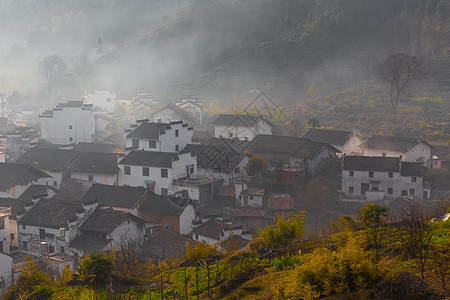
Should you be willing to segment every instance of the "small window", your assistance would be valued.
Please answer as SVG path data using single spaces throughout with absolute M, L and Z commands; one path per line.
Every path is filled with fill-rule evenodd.
M 168 169 L 161 169 L 161 178 L 168 178 Z
M 179 150 L 179 145 L 175 145 L 175 151 L 178 152 Z
M 388 195 L 392 195 L 393 193 L 393 188 L 388 188 Z
M 124 166 L 124 175 L 131 175 L 131 167 L 129 166 Z
M 414 176 L 412 177 L 411 178 L 411 182 L 416 182 L 417 180 L 418 179 Z
M 28 242 L 24 241 L 22 243 L 22 248 L 25 250 L 27 250 L 27 243 Z
M 89 182 L 93 182 L 94 181 L 93 176 L 94 175 L 88 175 L 88 180 Z
M 389 172 L 388 175 L 389 178 L 393 178 L 393 172 Z
M 354 192 L 354 187 L 353 186 L 349 186 L 349 194 L 353 194 Z
M 10 239 L 13 240 L 15 239 L 14 233 L 10 233 Z
M 234 173 L 240 173 L 240 167 L 236 167 L 234 170 Z
M 106 98 L 106 102 L 111 102 L 111 98 Z
M 139 139 L 132 139 L 132 148 L 139 148 Z
M 39 236 L 40 240 L 45 240 L 45 234 L 46 236 L 45 231 L 45 229 L 40 228 L 39 231 Z
M 166 188 L 161 188 L 161 195 L 166 195 L 164 196 L 168 195 L 168 189 Z
M 24 223 L 22 226 L 23 231 L 24 230 L 26 230 L 26 225 Z
M 143 167 L 142 171 L 142 175 L 145 176 L 149 176 L 149 168 L 147 167 Z
M 382 152 L 382 157 L 386 157 L 386 153 L 384 152 Z
M 69 137 L 69 142 L 73 142 L 73 137 Z
M 369 178 L 373 178 L 374 176 L 374 172 L 373 171 L 369 171 Z
M 415 190 L 416 189 L 412 188 L 409 190 L 410 196 L 414 196 L 415 194 Z
M 251 201 L 252 200 L 255 198 L 252 196 L 249 197 Z
M 5 218 L 0 218 L 0 230 L 4 229 L 5 227 Z
M 178 137 L 179 135 L 179 130 L 175 130 L 175 137 Z
M 53 186 L 57 187 L 55 186 L 57 186 L 57 181 L 53 181 Z
M 349 176 L 352 177 L 354 176 L 354 171 L 349 171 Z
M 69 125 L 69 130 L 71 130 L 73 128 L 72 125 Z
M 149 140 L 149 148 L 156 148 L 156 141 L 154 140 Z
M 242 197 L 243 196 L 239 195 L 239 199 L 242 199 Z

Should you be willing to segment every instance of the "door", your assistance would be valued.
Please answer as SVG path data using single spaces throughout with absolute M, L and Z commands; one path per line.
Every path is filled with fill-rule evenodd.
M 369 183 L 361 183 L 361 195 L 365 195 L 366 191 L 370 190 L 369 189 Z

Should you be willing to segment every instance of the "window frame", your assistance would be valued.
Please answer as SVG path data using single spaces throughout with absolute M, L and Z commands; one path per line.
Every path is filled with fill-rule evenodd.
M 124 175 L 131 175 L 131 166 L 129 166 L 125 165 L 124 168 Z

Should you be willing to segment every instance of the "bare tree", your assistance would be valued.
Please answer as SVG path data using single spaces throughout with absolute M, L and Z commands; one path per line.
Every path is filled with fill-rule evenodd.
M 43 77 L 45 81 L 47 86 L 48 98 L 48 102 L 51 103 L 52 92 L 53 92 L 56 83 L 62 79 L 66 71 L 66 65 L 61 57 L 57 55 L 52 55 L 43 59 L 39 64 L 39 71 Z
M 382 81 L 389 84 L 389 95 L 387 103 L 393 114 L 397 113 L 397 108 L 400 96 L 409 82 L 417 75 L 420 63 L 416 57 L 401 53 L 398 53 L 385 58 L 383 60 L 378 67 L 377 74 Z
M 421 272 L 422 279 L 424 279 L 424 274 L 425 266 L 427 261 L 432 239 L 434 232 L 434 228 L 429 219 L 424 212 L 422 212 L 418 206 L 411 206 L 402 212 L 401 215 L 396 218 L 396 228 L 395 232 L 398 239 L 408 255 L 412 258 L 415 259 Z

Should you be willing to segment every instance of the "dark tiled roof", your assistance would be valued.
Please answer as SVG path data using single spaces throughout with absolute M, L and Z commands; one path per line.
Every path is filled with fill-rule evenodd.
M 378 149 L 382 150 L 395 151 L 403 153 L 407 152 L 409 150 L 421 142 L 425 143 L 422 139 L 410 137 L 385 136 L 378 135 L 374 135 L 367 140 L 365 144 L 369 149 Z
M 300 137 L 300 138 L 289 136 L 267 135 L 258 135 L 251 143 L 249 146 L 250 151 L 254 153 L 265 153 L 269 152 L 284 153 L 301 156 L 307 158 L 313 158 L 321 152 L 327 145 L 326 143 L 314 142 L 306 138 Z M 335 152 L 339 152 L 336 148 Z
M 402 162 L 401 167 L 401 176 L 423 176 L 424 174 L 424 168 L 421 162 Z
M 139 150 L 132 150 L 118 163 L 121 165 L 126 165 L 145 166 L 165 168 L 172 168 L 172 162 L 180 159 L 176 153 L 162 152 L 147 151 Z
M 212 219 L 211 219 L 205 223 L 199 226 L 193 230 L 193 233 L 196 234 L 202 235 L 216 240 L 220 240 L 221 235 L 223 235 L 223 231 L 230 230 L 235 227 L 233 227 L 225 224 L 218 220 L 214 218 Z
M 31 200 L 46 197 L 48 196 L 48 191 L 51 190 L 55 192 L 59 191 L 58 190 L 48 185 L 30 185 L 18 198 L 18 200 L 21 200 L 26 202 L 30 202 Z
M 101 250 L 105 248 L 112 240 L 110 239 L 102 238 L 97 235 L 99 234 L 82 233 L 84 234 L 82 234 L 78 236 L 70 242 L 70 247 L 76 249 L 82 250 L 85 251 L 90 251 Z
M 117 148 L 121 148 L 117 145 L 113 144 L 99 143 L 94 143 L 80 142 L 72 149 L 81 152 L 92 152 L 109 153 L 113 153 Z
M 82 204 L 73 202 L 50 199 L 43 198 L 37 203 L 20 219 L 19 223 L 21 224 L 40 227 L 47 228 L 51 228 L 58 229 L 62 227 L 68 227 L 68 220 L 75 220 L 77 211 L 83 210 Z
M 130 138 L 142 138 L 155 139 L 159 139 L 160 134 L 165 134 L 165 130 L 171 129 L 171 128 L 170 124 L 162 123 L 142 123 L 132 131 L 125 137 Z
M 192 141 L 198 141 L 196 142 L 205 141 L 209 141 L 212 137 L 210 133 L 208 131 L 204 130 L 200 131 L 198 130 L 194 130 L 193 134 Z
M 95 209 L 95 211 L 81 224 L 80 229 L 84 231 L 97 232 L 104 233 L 108 234 L 112 232 L 120 225 L 126 220 L 130 220 L 144 225 L 145 221 L 139 218 L 128 212 L 112 210 L 113 209 Z
M 343 170 L 368 171 L 385 171 L 400 172 L 400 159 L 397 157 L 378 157 L 356 156 L 346 156 L 343 161 Z
M 178 216 L 182 214 L 186 207 L 191 202 L 189 199 L 185 199 L 167 196 L 163 195 L 159 195 L 150 191 L 149 191 L 147 196 L 142 202 L 139 207 L 139 210 L 144 211 L 149 211 L 156 212 L 169 215 Z
M 242 140 L 236 139 L 216 138 L 211 138 L 210 140 L 202 141 L 201 140 L 201 144 L 206 145 L 212 145 L 218 147 L 225 147 L 230 148 L 237 152 L 241 152 L 248 148 L 248 146 L 253 142 L 251 141 Z
M 31 147 L 35 148 L 52 149 L 60 149 L 60 145 L 54 144 L 44 139 L 40 139 L 39 141 L 30 145 Z
M 193 156 L 197 156 L 197 166 L 200 168 L 216 170 L 220 170 L 225 173 L 233 171 L 238 164 L 242 161 L 246 155 L 238 152 L 232 147 L 225 147 L 217 146 L 211 143 L 206 145 L 201 145 L 189 144 L 184 148 L 182 153 L 191 153 Z
M 26 212 L 25 207 L 25 202 L 17 199 L 9 198 L 0 198 L 0 207 L 5 208 L 11 207 L 11 218 L 13 219 L 17 219 L 17 215 L 21 215 L 25 213 Z
M 180 258 L 185 254 L 186 250 L 186 245 L 187 243 L 193 248 L 197 242 L 192 239 L 168 229 L 162 229 L 153 235 L 143 244 L 142 249 L 146 254 L 150 253 L 152 255 L 163 259 L 168 258 Z
M 264 210 L 255 208 L 233 208 L 233 212 L 232 210 L 233 217 L 263 217 L 264 215 Z
M 39 170 L 34 167 L 24 164 L 16 163 L 0 163 L 0 188 L 8 188 L 17 185 L 26 185 L 41 178 L 51 178 L 51 176 Z
M 332 130 L 320 129 L 308 129 L 302 136 L 302 137 L 310 139 L 311 141 L 331 144 L 338 145 L 343 145 L 353 136 L 353 132 L 349 131 Z
M 117 173 L 118 169 L 117 158 L 119 154 L 113 153 L 89 152 L 83 152 L 74 160 L 70 166 L 70 170 L 76 172 L 96 173 L 109 174 L 113 174 Z
M 398 218 L 402 216 L 402 214 L 407 213 L 408 210 L 413 209 L 418 209 L 420 213 L 424 214 L 426 216 L 431 217 L 435 217 L 441 215 L 445 213 L 445 209 L 432 205 L 412 200 L 403 198 L 398 198 L 388 205 L 389 210 L 389 218 Z
M 54 149 L 32 148 L 22 155 L 17 161 L 19 163 L 27 164 L 35 167 L 41 170 L 45 170 L 57 172 L 61 172 L 79 155 L 79 151 L 68 150 Z
M 136 208 L 139 202 L 148 192 L 146 188 L 142 187 L 119 186 L 115 186 L 98 184 L 93 184 L 91 188 L 84 194 L 80 201 L 83 203 L 90 203 L 97 202 L 100 207 L 108 206 L 109 207 L 132 208 Z
M 288 195 L 284 194 L 273 194 L 271 199 L 269 201 L 269 209 L 274 210 L 290 210 L 294 209 L 294 199 Z
M 263 118 L 259 116 L 246 115 L 226 114 L 218 114 L 211 122 L 212 124 L 217 125 L 222 125 L 236 127 L 253 127 Z

